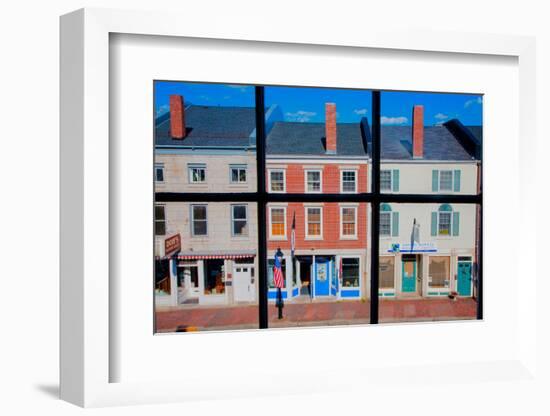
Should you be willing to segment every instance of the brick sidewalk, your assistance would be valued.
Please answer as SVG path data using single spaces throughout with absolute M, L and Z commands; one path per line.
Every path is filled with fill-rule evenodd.
M 232 307 L 219 307 L 167 308 L 156 312 L 156 323 L 158 332 L 173 332 L 180 326 L 192 326 L 200 330 L 233 329 L 258 328 L 258 306 L 234 306 Z M 369 322 L 370 312 L 370 301 L 341 301 L 337 302 L 285 303 L 283 320 L 277 320 L 277 308 L 270 302 L 269 306 L 269 322 L 272 327 L 357 324 L 364 324 Z M 476 317 L 476 302 L 472 299 L 459 299 L 455 301 L 445 298 L 430 299 L 380 300 L 380 322 L 432 321 L 437 320 L 467 319 Z

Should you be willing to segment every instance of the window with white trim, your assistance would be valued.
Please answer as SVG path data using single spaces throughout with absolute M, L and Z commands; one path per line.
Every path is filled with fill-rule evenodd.
M 390 212 L 384 211 L 386 212 L 380 212 L 380 224 L 379 229 L 381 238 L 382 237 L 386 237 L 391 236 L 392 224 L 392 214 L 391 210 Z
M 342 193 L 357 193 L 357 170 L 341 170 L 341 189 Z
M 207 205 L 191 205 L 191 232 L 192 236 L 206 236 L 208 232 L 207 219 Z
M 392 171 L 390 170 L 381 170 L 380 173 L 380 190 L 383 191 L 391 191 L 392 189 Z
M 439 190 L 441 191 L 445 191 L 449 192 L 453 191 L 453 171 L 451 170 L 441 170 L 439 173 Z
M 285 192 L 286 188 L 285 183 L 285 169 L 273 169 L 269 171 L 269 176 L 270 192 Z
M 248 210 L 246 204 L 232 205 L 231 208 L 232 235 L 235 237 L 239 237 L 248 236 Z
M 321 170 L 305 170 L 306 188 L 306 193 L 318 193 L 322 192 L 322 174 Z
M 439 216 L 438 221 L 438 235 L 450 236 L 451 235 L 452 225 L 452 212 L 439 212 L 438 215 Z
M 357 207 L 353 206 L 344 206 L 340 208 L 341 220 L 341 238 L 357 238 Z
M 269 218 L 270 222 L 270 238 L 275 239 L 286 239 L 286 207 L 270 207 L 270 214 Z
M 247 166 L 245 165 L 234 165 L 230 166 L 230 182 L 233 184 L 242 184 L 247 183 Z
M 311 207 L 307 206 L 306 209 L 306 238 L 322 238 L 322 207 Z
M 202 164 L 190 164 L 188 166 L 189 182 L 192 183 L 205 183 L 206 181 L 206 165 Z

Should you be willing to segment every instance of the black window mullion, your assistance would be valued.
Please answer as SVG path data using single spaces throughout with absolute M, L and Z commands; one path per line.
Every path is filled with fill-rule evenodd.
M 268 328 L 268 304 L 267 271 L 266 205 L 267 201 L 266 196 L 266 181 L 265 177 L 266 165 L 266 143 L 264 86 L 255 86 L 255 93 L 256 138 L 257 178 L 257 190 L 256 199 L 257 203 L 258 233 L 258 261 L 259 303 L 258 307 L 259 319 L 259 329 Z
M 371 279 L 370 296 L 371 300 L 370 305 L 370 324 L 378 324 L 379 320 L 379 224 L 380 216 L 379 212 L 380 202 L 379 198 L 380 194 L 380 150 L 381 142 L 380 131 L 381 106 L 380 91 L 372 91 L 372 98 L 372 176 L 371 185 L 373 198 L 371 204 L 371 265 L 370 269 Z
M 477 261 L 476 274 L 477 279 L 476 284 L 477 315 L 477 319 L 483 319 L 483 283 L 482 274 L 483 270 L 482 263 L 483 232 L 483 228 L 482 215 L 483 208 L 480 203 L 478 210 L 478 228 L 479 232 L 478 237 L 478 245 L 477 256 L 476 263 Z

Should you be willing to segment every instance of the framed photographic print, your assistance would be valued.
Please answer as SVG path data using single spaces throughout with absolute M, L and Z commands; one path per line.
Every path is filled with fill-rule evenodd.
M 328 38 L 322 30 L 278 32 L 275 27 L 251 28 L 247 38 L 233 34 L 229 23 L 206 29 L 199 21 L 179 26 L 180 15 L 83 9 L 61 18 L 62 121 L 61 174 L 61 396 L 67 401 L 86 406 L 243 397 L 367 390 L 385 396 L 384 384 L 399 378 L 397 389 L 407 395 L 407 386 L 490 380 L 521 380 L 533 369 L 535 272 L 519 279 L 518 266 L 534 268 L 527 247 L 535 228 L 533 218 L 524 214 L 533 192 L 524 173 L 532 156 L 532 129 L 534 48 L 532 39 L 508 36 L 406 33 L 370 27 L 359 38 L 345 30 Z

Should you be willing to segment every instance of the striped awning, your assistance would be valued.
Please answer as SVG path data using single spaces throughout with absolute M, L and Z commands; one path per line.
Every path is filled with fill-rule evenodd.
M 177 260 L 197 260 L 218 259 L 234 259 L 251 258 L 255 257 L 255 254 L 181 254 L 177 255 Z

